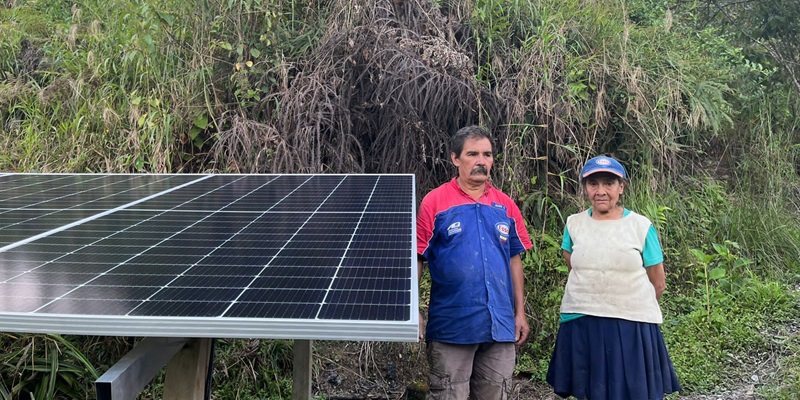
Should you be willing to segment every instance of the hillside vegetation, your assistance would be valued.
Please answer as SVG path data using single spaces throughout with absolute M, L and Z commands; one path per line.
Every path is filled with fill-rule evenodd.
M 489 126 L 499 145 L 492 181 L 515 198 L 522 209 L 536 247 L 524 257 L 531 339 L 519 352 L 518 376 L 541 384 L 552 349 L 566 270 L 559 244 L 566 216 L 585 207 L 575 176 L 585 160 L 601 152 L 619 157 L 634 175 L 623 204 L 649 217 L 658 228 L 665 253 L 669 287 L 661 302 L 665 313 L 664 333 L 685 394 L 707 394 L 751 384 L 761 398 L 792 399 L 800 397 L 800 297 L 800 3 L 795 1 L 627 0 L 191 0 L 8 0 L 0 4 L 0 171 L 36 172 L 415 173 L 420 196 L 454 174 L 447 151 L 447 137 L 465 124 Z M 102 338 L 7 334 L 0 337 L 0 398 L 93 398 L 92 381 L 134 344 L 134 338 Z M 289 398 L 292 348 L 285 341 L 223 341 L 218 344 L 214 398 Z M 317 378 L 337 359 L 319 357 Z M 357 357 L 368 364 L 370 343 L 362 343 Z M 416 347 L 397 344 L 394 353 L 415 353 Z M 158 383 L 147 392 L 159 394 Z

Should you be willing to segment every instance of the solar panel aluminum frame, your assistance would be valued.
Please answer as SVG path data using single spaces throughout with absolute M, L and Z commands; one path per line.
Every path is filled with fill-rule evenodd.
M 149 199 L 156 199 L 174 190 L 191 186 L 214 177 L 224 177 L 233 179 L 237 177 L 306 177 L 310 180 L 315 177 L 341 177 L 342 181 L 352 176 L 403 176 L 410 180 L 410 211 L 407 222 L 410 229 L 408 249 L 410 287 L 409 318 L 402 320 L 361 320 L 302 318 L 267 318 L 163 316 L 108 315 L 12 312 L 0 308 L 0 330 L 8 332 L 124 336 L 164 337 L 231 338 L 252 338 L 318 340 L 417 341 L 419 336 L 418 279 L 416 261 L 415 186 L 412 174 L 361 174 L 357 175 L 315 174 L 254 175 L 236 174 L 185 174 L 191 181 L 151 195 L 142 196 L 113 209 L 99 210 L 90 217 L 52 229 L 0 247 L 0 252 L 20 248 L 25 245 L 112 214 L 133 208 Z M 144 176 L 143 174 L 21 174 L 0 174 L 0 179 L 12 178 L 23 175 L 38 176 L 89 177 L 104 176 L 125 178 Z M 174 176 L 167 174 L 146 174 L 151 177 Z M 0 191 L 0 200 L 4 199 Z
M 104 336 L 177 337 L 208 338 L 253 338 L 276 339 L 338 340 L 349 341 L 391 341 L 414 342 L 419 340 L 419 313 L 412 312 L 410 321 L 388 322 L 276 319 L 224 318 L 160 317 L 128 317 L 120 318 L 101 316 L 77 318 L 73 316 L 51 314 L 34 316 L 23 314 L 6 313 L 0 314 L 0 325 L 3 331 L 26 333 L 47 333 Z

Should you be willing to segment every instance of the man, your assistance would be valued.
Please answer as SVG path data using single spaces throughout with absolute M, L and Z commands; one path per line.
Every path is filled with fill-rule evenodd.
M 459 129 L 451 141 L 451 160 L 458 170 L 458 176 L 430 192 L 422 201 L 417 221 L 418 261 L 420 278 L 423 271 L 423 259 L 427 262 L 431 276 L 431 289 L 427 330 L 422 334 L 422 316 L 420 316 L 420 339 L 426 339 L 430 368 L 430 398 L 438 400 L 495 400 L 508 398 L 515 362 L 515 345 L 522 345 L 527 339 L 529 328 L 524 308 L 524 279 L 520 254 L 532 246 L 519 209 L 512 200 L 488 182 L 493 161 L 493 143 L 488 131 L 475 125 Z

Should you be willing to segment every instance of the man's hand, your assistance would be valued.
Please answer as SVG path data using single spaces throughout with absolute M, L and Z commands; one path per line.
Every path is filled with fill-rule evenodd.
M 526 342 L 529 334 L 530 330 L 526 317 L 524 313 L 519 313 L 515 318 L 515 331 L 516 345 L 520 346 Z

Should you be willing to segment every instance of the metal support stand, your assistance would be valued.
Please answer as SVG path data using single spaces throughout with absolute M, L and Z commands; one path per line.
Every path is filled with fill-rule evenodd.
M 312 340 L 294 340 L 294 354 L 293 379 L 292 400 L 311 400 L 311 378 L 312 356 Z
M 97 400 L 127 400 L 134 399 L 141 391 L 156 375 L 170 359 L 184 347 L 188 340 L 184 338 L 145 338 L 136 344 L 134 348 L 95 381 Z
M 207 397 L 210 372 L 211 356 L 213 349 L 213 339 L 157 338 L 145 338 L 95 382 L 97 400 L 134 400 L 142 390 L 160 371 L 166 364 L 166 374 L 164 386 L 163 400 L 203 400 Z M 294 355 L 292 400 L 310 400 L 312 393 L 312 340 L 294 340 Z

